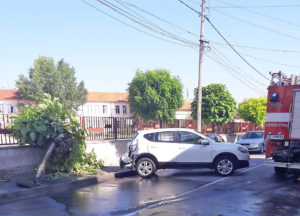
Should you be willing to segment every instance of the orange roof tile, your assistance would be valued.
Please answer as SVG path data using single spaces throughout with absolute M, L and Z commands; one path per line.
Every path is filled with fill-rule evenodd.
M 185 101 L 183 106 L 181 108 L 180 107 L 178 111 L 190 111 L 191 109 L 191 103 L 189 103 Z
M 120 101 L 127 102 L 128 100 L 129 93 L 121 93 L 103 92 L 88 92 L 87 99 L 88 102 L 122 102 Z
M 0 89 L 0 100 L 11 99 L 17 99 L 19 98 L 17 94 L 17 90 L 13 89 Z

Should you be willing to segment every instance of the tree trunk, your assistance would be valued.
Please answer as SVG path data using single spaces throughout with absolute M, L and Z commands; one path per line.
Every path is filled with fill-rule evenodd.
M 160 126 L 161 129 L 163 127 L 162 123 L 164 122 L 161 120 L 159 120 Z
M 215 125 L 212 124 L 212 133 L 215 133 Z
M 37 184 L 39 184 L 39 179 L 43 171 L 44 171 L 45 165 L 55 146 L 56 143 L 54 142 L 52 142 L 45 155 L 42 161 L 39 166 L 37 174 L 34 179 L 34 183 Z

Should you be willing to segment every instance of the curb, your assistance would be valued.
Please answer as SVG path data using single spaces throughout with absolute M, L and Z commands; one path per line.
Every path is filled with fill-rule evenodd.
M 18 190 L 7 192 L 1 192 L 0 195 L 0 204 L 2 204 L 15 201 L 32 198 L 40 196 L 49 195 L 56 193 L 61 192 L 68 190 L 73 189 L 84 187 L 113 180 L 115 179 L 114 173 L 104 173 L 101 175 L 85 177 L 80 177 L 73 179 L 66 179 L 47 185 L 42 185 L 37 187 L 31 188 L 21 188 Z
M 136 176 L 137 175 L 135 171 L 129 170 L 127 171 L 122 171 L 114 173 L 114 177 L 117 178 L 121 178 L 125 177 Z

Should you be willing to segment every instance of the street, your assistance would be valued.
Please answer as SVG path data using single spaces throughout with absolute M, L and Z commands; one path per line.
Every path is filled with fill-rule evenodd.
M 296 180 L 295 176 L 291 175 L 286 178 L 282 178 L 276 177 L 272 167 L 263 166 L 263 155 L 251 155 L 252 159 L 249 168 L 245 169 L 237 170 L 233 176 L 224 178 L 216 176 L 214 172 L 206 169 L 200 170 L 160 170 L 157 175 L 149 179 L 142 179 L 136 176 L 119 179 L 114 181 L 66 192 L 49 197 L 42 197 L 0 205 L 0 215 L 36 216 L 41 215 L 72 215 L 76 216 L 87 215 L 191 215 L 217 215 L 221 216 L 230 215 L 243 215 L 247 216 L 252 215 L 300 215 L 300 207 L 299 203 L 300 195 L 300 182 Z

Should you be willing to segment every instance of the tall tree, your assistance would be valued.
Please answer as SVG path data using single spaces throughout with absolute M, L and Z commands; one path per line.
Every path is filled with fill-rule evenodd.
M 227 89 L 225 85 L 221 84 L 211 84 L 202 88 L 202 118 L 205 124 L 211 123 L 213 132 L 216 125 L 224 124 L 227 123 L 233 119 L 236 113 L 236 102 Z M 194 98 L 192 104 L 192 118 L 197 121 L 197 115 L 198 93 L 198 88 L 195 88 L 194 93 Z
M 172 77 L 168 71 L 163 69 L 156 70 L 143 72 L 141 71 L 137 71 L 136 75 L 133 79 L 129 84 L 128 93 L 129 91 L 129 103 L 132 110 L 134 114 L 140 117 L 145 120 L 159 120 L 162 127 L 162 121 L 169 122 L 173 122 L 175 115 L 176 110 L 183 105 L 182 89 L 182 85 L 178 77 Z
M 246 121 L 250 121 L 254 123 L 256 125 L 260 125 L 262 128 L 266 118 L 266 114 L 267 100 L 265 97 L 260 97 L 258 98 L 243 99 L 245 100 L 239 104 L 238 108 L 238 112 L 241 118 L 245 120 Z
M 56 97 L 59 98 L 64 108 L 74 111 L 78 109 L 78 107 L 86 102 L 87 90 L 84 85 L 84 82 L 82 81 L 78 84 L 76 80 L 75 73 L 75 69 L 72 67 L 62 59 L 55 65 L 54 58 L 41 56 L 34 60 L 34 66 L 28 70 L 28 77 L 22 74 L 21 74 L 16 82 L 17 92 L 22 99 L 26 99 L 36 101 L 37 103 L 41 102 L 44 93 L 50 94 L 52 98 Z

